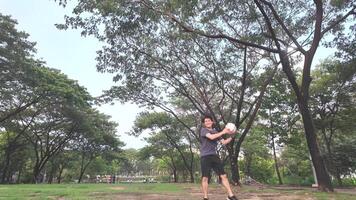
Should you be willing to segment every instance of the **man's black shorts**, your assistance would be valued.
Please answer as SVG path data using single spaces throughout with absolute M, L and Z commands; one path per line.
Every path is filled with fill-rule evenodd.
M 221 175 L 226 174 L 223 167 L 222 163 L 218 155 L 209 155 L 201 157 L 201 165 L 202 177 L 210 177 L 211 169 L 213 169 L 216 174 L 220 176 Z

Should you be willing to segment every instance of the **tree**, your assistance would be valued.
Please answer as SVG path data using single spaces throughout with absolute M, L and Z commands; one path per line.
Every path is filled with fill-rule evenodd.
M 275 75 L 274 79 L 267 90 L 266 96 L 261 108 L 259 124 L 265 129 L 267 138 L 269 139 L 269 146 L 272 150 L 275 168 L 276 173 L 278 178 L 279 184 L 283 184 L 278 161 L 277 153 L 280 152 L 283 146 L 288 145 L 285 140 L 289 137 L 291 130 L 297 121 L 300 120 L 295 102 L 295 98 L 293 98 L 292 91 L 285 76 L 281 70 Z
M 121 164 L 120 162 L 120 167 L 119 171 L 120 175 L 127 176 L 131 176 L 135 175 L 138 171 L 137 170 L 138 154 L 138 150 L 131 148 L 123 151 L 123 158 Z
M 71 142 L 72 150 L 77 152 L 80 159 L 80 171 L 78 181 L 80 183 L 86 170 L 89 165 L 96 157 L 100 156 L 104 157 L 107 155 L 120 152 L 120 148 L 124 144 L 115 136 L 116 128 L 117 124 L 113 122 L 109 121 L 109 116 L 102 114 L 95 110 L 88 110 L 85 116 L 85 119 L 82 125 L 83 127 L 80 134 Z
M 172 145 L 172 144 L 167 137 L 164 132 L 159 132 L 151 135 L 151 136 L 146 138 L 148 145 L 140 149 L 141 154 L 143 158 L 148 159 L 153 158 L 160 161 L 164 163 L 168 174 L 173 176 L 173 182 L 179 182 L 179 172 L 187 171 L 190 176 L 190 168 L 186 166 L 186 162 L 182 159 L 182 155 L 176 148 L 177 145 Z M 185 145 L 185 147 L 180 144 L 181 148 L 184 150 L 183 155 L 184 157 L 189 158 L 189 152 Z M 193 174 L 195 170 L 195 161 L 192 168 Z M 177 137 L 173 136 L 172 138 Z M 178 139 L 179 141 L 182 139 Z M 171 181 L 171 179 L 168 180 Z
M 84 4 L 76 8 L 78 15 L 86 9 L 93 11 L 98 9 L 100 14 L 90 19 L 68 17 L 66 25 L 59 25 L 60 29 L 70 26 L 83 28 L 83 35 L 92 34 L 105 41 L 109 45 L 99 52 L 97 69 L 102 72 L 111 72 L 116 74 L 113 80 L 119 84 L 105 93 L 103 99 L 109 101 L 116 99 L 125 102 L 129 101 L 148 107 L 157 107 L 176 117 L 197 141 L 199 133 L 198 128 L 194 131 L 178 117 L 183 112 L 170 101 L 177 95 L 196 110 L 196 117 L 209 113 L 214 117 L 216 121 L 226 123 L 231 120 L 238 127 L 246 126 L 241 136 L 236 143 L 230 143 L 228 148 L 232 172 L 232 180 L 238 184 L 239 178 L 237 160 L 241 145 L 252 124 L 260 105 L 267 86 L 271 80 L 277 68 L 277 62 L 267 54 L 223 41 L 214 41 L 183 33 L 178 29 L 174 28 L 173 24 L 162 21 L 161 15 L 145 8 L 129 3 L 129 9 L 119 6 L 119 2 L 108 1 L 95 4 Z M 106 30 L 103 34 L 97 27 L 104 25 Z M 129 20 L 138 16 L 139 20 Z M 136 11 L 141 15 L 134 16 Z M 159 35 L 154 29 L 159 29 Z M 126 12 L 131 9 L 135 12 Z
M 273 164 L 269 164 L 269 166 L 264 165 L 271 162 L 271 156 L 268 152 L 268 143 L 266 135 L 265 135 L 263 127 L 259 126 L 254 127 L 244 143 L 242 147 L 243 159 L 244 166 L 243 167 L 245 175 L 261 181 L 267 182 L 268 177 L 271 177 L 272 170 L 271 169 Z M 265 166 L 260 169 L 259 165 Z
M 80 86 L 74 81 L 69 79 L 58 71 L 41 66 L 34 66 L 31 74 L 28 74 L 28 79 L 32 79 L 35 84 L 39 88 L 28 87 L 33 92 L 31 95 L 36 97 L 41 96 L 38 100 L 38 102 L 25 110 L 13 116 L 11 122 L 10 120 L 3 124 L 5 130 L 14 132 L 24 137 L 32 145 L 36 159 L 33 170 L 33 181 L 38 183 L 40 173 L 50 158 L 58 153 L 80 130 L 80 125 L 84 117 L 82 113 L 83 109 L 89 107 L 91 98 L 86 89 Z
M 26 158 L 31 157 L 30 152 L 29 154 L 30 147 L 28 143 L 24 137 L 20 134 L 15 133 L 13 132 L 7 131 L 0 134 L 0 179 L 0 183 L 13 183 L 16 181 L 11 177 L 18 172 L 18 174 L 16 182 L 20 182 L 21 174 L 24 168 L 24 163 L 26 162 Z
M 92 158 L 100 154 L 106 161 L 114 158 L 123 144 L 115 137 L 115 123 L 109 121 L 109 117 L 95 111 L 92 107 L 92 98 L 83 86 L 78 85 L 77 81 L 69 79 L 66 75 L 57 70 L 46 67 L 44 62 L 33 58 L 35 43 L 27 41 L 28 34 L 15 30 L 17 22 L 10 17 L 0 14 L 0 65 L 0 156 L 0 174 L 1 182 L 9 183 L 14 174 L 20 176 L 24 170 L 27 182 L 28 173 L 26 169 L 32 168 L 32 182 L 38 182 L 45 181 L 44 177 L 49 173 L 48 179 L 51 183 L 58 171 L 58 182 L 60 182 L 63 171 L 67 163 L 63 163 L 63 159 L 73 157 L 74 147 L 81 146 L 84 153 L 81 166 L 80 179 L 91 160 L 85 164 L 86 156 Z
M 186 131 L 185 128 L 176 121 L 174 117 L 172 117 L 165 113 L 141 113 L 137 118 L 135 122 L 135 133 L 137 134 L 141 133 L 145 130 L 150 130 L 153 137 L 156 135 L 160 135 L 163 140 L 165 144 L 165 149 L 174 149 L 174 152 L 166 152 L 169 153 L 177 152 L 184 164 L 184 166 L 189 173 L 191 182 L 194 183 L 194 162 L 195 158 L 194 147 L 195 145 L 189 135 L 184 133 Z M 172 162 L 173 164 L 177 162 Z
M 5 16 L 0 13 L 0 26 L 1 30 L 0 37 L 0 79 L 1 83 L 0 92 L 0 100 L 1 104 L 0 111 L 0 126 L 7 120 L 36 103 L 37 103 L 41 95 L 37 96 L 32 96 L 34 88 L 30 87 L 36 84 L 36 80 L 29 78 L 33 72 L 33 67 L 41 63 L 33 59 L 31 54 L 35 53 L 34 43 L 27 40 L 29 35 L 26 33 L 17 31 L 15 27 L 17 22 L 9 16 Z
M 340 168 L 341 169 L 347 166 L 353 168 L 344 162 L 340 162 L 333 156 L 339 157 L 337 156 L 338 152 L 334 152 L 334 148 L 336 145 L 338 150 L 343 148 L 341 144 L 345 144 L 345 148 L 348 149 L 347 144 L 349 140 L 353 140 L 351 136 L 354 129 L 353 121 L 355 120 L 355 115 L 349 113 L 354 112 L 356 103 L 354 99 L 356 80 L 356 68 L 354 62 L 342 62 L 334 60 L 326 60 L 313 71 L 315 81 L 311 88 L 311 106 L 314 117 L 317 132 L 319 133 L 322 139 L 322 149 L 325 155 L 329 172 L 337 178 L 339 185 L 342 185 L 341 174 Z M 346 153 L 349 150 L 345 150 Z
M 308 185 L 313 184 L 312 168 L 306 141 L 303 139 L 304 135 L 302 131 L 302 125 L 300 121 L 298 121 L 295 128 L 291 129 L 291 133 L 288 138 L 283 139 L 285 144 L 286 144 L 282 150 L 280 157 L 280 161 L 282 174 L 284 178 L 284 184 L 301 184 L 304 180 L 309 180 Z
M 125 72 L 129 74 L 129 78 L 138 78 L 144 80 L 152 76 L 148 73 L 132 74 L 128 73 L 141 67 L 138 63 L 146 58 L 145 56 L 151 57 L 156 62 L 161 60 L 155 60 L 157 54 L 162 55 L 170 49 L 156 44 L 167 42 L 160 37 L 166 35 L 168 39 L 190 37 L 200 37 L 212 42 L 221 42 L 235 46 L 246 46 L 254 49 L 259 53 L 264 52 L 278 56 L 283 69 L 295 93 L 299 109 L 304 125 L 305 135 L 316 172 L 320 190 L 327 191 L 333 191 L 330 180 L 325 168 L 316 140 L 316 136 L 309 106 L 309 91 L 311 80 L 310 72 L 314 56 L 322 39 L 331 31 L 344 32 L 343 22 L 347 21 L 355 12 L 356 6 L 353 1 L 326 1 L 316 0 L 312 2 L 306 1 L 296 1 L 292 2 L 257 0 L 252 1 L 241 0 L 237 3 L 234 1 L 214 2 L 186 1 L 151 1 L 147 0 L 131 1 L 108 1 L 97 3 L 81 3 L 74 9 L 76 17 L 66 17 L 66 24 L 59 27 L 64 28 L 70 26 L 83 28 L 82 35 L 92 34 L 108 43 L 113 48 L 106 48 L 100 55 L 98 69 L 104 71 Z M 301 84 L 298 84 L 293 66 L 303 58 L 303 70 Z M 229 45 L 221 45 L 218 52 L 224 52 Z M 133 89 L 146 83 L 139 85 L 133 83 L 128 85 Z M 121 73 L 114 78 L 118 81 L 123 77 Z M 81 13 L 89 13 L 93 14 L 88 18 Z M 172 69 L 173 74 L 179 74 L 178 71 Z M 185 49 L 195 50 L 191 46 Z M 172 43 L 179 47 L 180 43 Z M 126 60 L 132 61 L 130 66 Z M 114 51 L 116 56 L 110 56 Z M 60 4 L 66 2 L 59 0 Z M 120 66 L 121 61 L 125 66 Z M 175 34 L 184 32 L 186 34 Z

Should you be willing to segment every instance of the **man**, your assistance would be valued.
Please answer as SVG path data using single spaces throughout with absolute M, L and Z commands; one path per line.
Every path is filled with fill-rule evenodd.
M 201 160 L 202 182 L 202 188 L 204 197 L 203 200 L 208 200 L 208 182 L 212 168 L 220 178 L 221 182 L 227 191 L 228 195 L 227 200 L 237 200 L 232 191 L 221 161 L 217 153 L 217 147 L 218 141 L 224 145 L 225 145 L 232 141 L 232 138 L 223 139 L 222 136 L 226 134 L 232 134 L 234 133 L 225 127 L 221 132 L 217 132 L 213 127 L 214 122 L 212 116 L 204 116 L 202 119 L 203 127 L 200 132 L 201 144 L 200 152 Z

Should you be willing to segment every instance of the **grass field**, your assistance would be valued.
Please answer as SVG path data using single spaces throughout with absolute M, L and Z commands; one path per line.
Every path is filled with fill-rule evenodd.
M 107 184 L 36 184 L 24 184 L 20 185 L 0 185 L 0 199 L 95 199 L 99 196 L 109 197 L 118 195 L 122 193 L 142 193 L 142 194 L 154 192 L 155 193 L 160 193 L 164 194 L 169 193 L 175 193 L 182 192 L 183 188 L 178 186 L 174 184 L 117 184 L 113 185 Z
M 35 185 L 31 184 L 13 185 L 0 185 L 0 199 L 8 200 L 35 199 L 67 200 L 84 199 L 100 199 L 137 200 L 141 199 L 150 200 L 188 200 L 201 199 L 200 184 L 170 184 L 166 183 L 138 184 L 133 184 L 50 184 L 39 184 Z M 334 193 L 321 193 L 310 188 L 292 187 L 273 187 L 265 186 L 261 187 L 253 186 L 244 186 L 241 188 L 234 187 L 234 191 L 238 194 L 239 199 L 248 199 L 252 200 L 265 199 L 272 200 L 276 199 L 291 200 L 305 199 L 326 200 L 330 199 L 337 200 L 356 200 L 356 189 L 348 189 L 338 190 Z M 225 199 L 226 195 L 219 185 L 213 184 L 210 188 L 210 200 L 218 200 Z

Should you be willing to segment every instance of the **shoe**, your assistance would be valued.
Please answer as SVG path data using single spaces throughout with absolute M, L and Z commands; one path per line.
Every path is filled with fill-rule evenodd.
M 203 200 L 208 200 L 208 198 L 203 198 Z
M 226 200 L 239 200 L 235 197 L 237 196 L 233 196 L 229 197 L 229 195 Z

